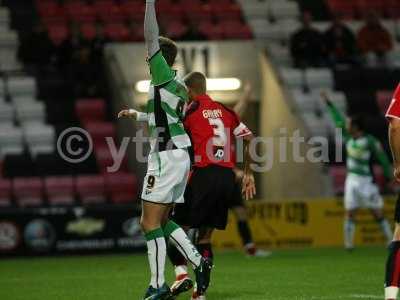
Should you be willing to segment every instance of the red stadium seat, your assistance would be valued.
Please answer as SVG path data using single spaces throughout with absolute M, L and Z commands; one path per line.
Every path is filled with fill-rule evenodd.
M 11 180 L 5 179 L 0 179 L 0 207 L 4 207 L 11 206 L 12 194 L 12 187 Z
M 79 99 L 76 101 L 75 108 L 75 112 L 78 118 L 81 122 L 82 123 L 84 123 L 92 121 L 101 121 L 105 120 L 106 110 L 105 102 L 104 99 L 99 98 L 96 98 L 92 99 Z
M 77 2 L 69 2 L 65 4 L 65 9 L 68 16 L 71 20 L 79 22 L 93 22 L 96 20 L 96 16 L 95 11 L 92 6 L 89 5 L 79 1 Z
M 339 14 L 342 18 L 347 19 L 351 19 L 355 18 L 356 12 L 356 7 L 353 1 L 345 0 L 328 0 L 328 6 L 333 14 Z
M 82 204 L 101 204 L 106 202 L 105 188 L 103 176 L 97 175 L 83 175 L 81 176 L 77 176 L 76 181 L 76 188 L 77 194 Z
M 118 5 L 114 3 L 111 5 L 100 5 L 96 6 L 96 13 L 99 19 L 104 22 L 107 23 L 112 23 L 110 22 L 116 23 L 120 23 L 124 21 L 126 17 L 125 13 L 124 13 L 122 8 Z
M 225 38 L 230 39 L 251 39 L 252 37 L 252 32 L 250 28 L 245 24 L 239 21 L 228 21 L 221 23 L 221 25 L 223 32 Z
M 139 23 L 143 23 L 143 18 L 145 10 L 145 3 L 144 1 L 134 2 L 130 1 L 126 1 L 121 4 L 121 11 L 125 18 L 129 20 L 138 22 Z
M 383 115 L 387 113 L 386 112 L 392 100 L 393 93 L 390 91 L 378 91 L 376 94 L 376 99 L 378 106 L 380 110 Z
M 67 26 L 65 24 L 61 25 L 54 25 L 49 28 L 48 29 L 49 38 L 50 38 L 52 42 L 56 45 L 60 45 L 63 41 L 67 39 L 69 34 L 69 30 Z
M 106 138 L 109 137 L 113 139 L 115 143 L 116 144 L 117 144 L 116 139 L 116 132 L 114 124 L 110 122 L 91 122 L 86 124 L 85 128 L 89 133 L 93 141 L 95 150 L 101 147 L 109 146 L 107 144 Z
M 114 164 L 114 159 L 111 152 L 109 147 L 102 145 L 104 146 L 100 146 L 95 149 L 95 155 L 97 163 L 98 169 L 99 169 L 101 173 L 106 173 L 108 172 L 108 168 L 113 166 Z M 116 171 L 126 171 L 128 170 L 127 163 L 127 158 L 124 154 L 124 156 L 118 170 Z
M 209 22 L 202 22 L 199 26 L 199 31 L 204 35 L 210 40 L 218 40 L 223 39 L 224 35 L 223 28 L 219 25 L 221 24 L 217 24 Z
M 214 20 L 213 19 L 212 9 L 210 5 L 204 4 L 205 5 L 197 4 L 199 5 L 190 6 L 186 6 L 185 5 L 184 10 L 187 16 L 189 22 L 199 23 L 206 22 L 210 23 Z
M 379 15 L 383 15 L 384 11 L 384 5 L 383 0 L 356 0 L 355 3 L 355 7 L 357 15 L 362 18 L 367 14 L 372 11 L 378 13 Z
M 344 186 L 347 172 L 346 167 L 343 165 L 337 165 L 335 166 L 331 166 L 329 172 L 331 176 L 333 179 L 334 190 L 335 194 L 340 195 L 338 194 L 343 194 L 344 190 Z
M 48 177 L 44 179 L 45 189 L 48 201 L 50 205 L 73 205 L 75 201 L 75 191 L 73 178 L 70 176 L 55 176 L 53 177 Z
M 15 178 L 13 181 L 13 192 L 17 203 L 20 207 L 33 206 L 41 206 L 43 203 L 44 196 L 43 183 L 42 179 L 37 177 L 31 177 L 29 178 Z
M 110 39 L 114 41 L 125 41 L 129 40 L 130 34 L 130 33 L 127 27 L 122 23 L 110 23 L 105 25 L 104 30 L 106 36 Z
M 179 21 L 174 21 L 165 26 L 167 36 L 173 39 L 178 39 L 183 36 L 186 32 L 188 27 L 181 22 Z
M 229 4 L 221 2 L 211 2 L 210 4 L 213 15 L 218 19 L 222 21 L 231 20 L 240 20 L 242 16 L 241 8 L 235 3 L 229 3 Z
M 93 23 L 85 23 L 81 24 L 81 31 L 84 38 L 88 40 L 92 40 L 95 38 L 96 34 L 96 25 Z
M 137 200 L 137 194 L 138 190 L 137 183 L 137 179 L 135 175 L 123 172 L 119 172 L 115 173 L 109 173 L 105 175 L 106 192 L 108 196 L 113 203 L 131 203 Z

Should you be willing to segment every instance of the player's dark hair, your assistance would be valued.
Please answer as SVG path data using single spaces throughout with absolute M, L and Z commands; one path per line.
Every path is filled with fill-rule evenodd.
M 357 129 L 361 131 L 365 131 L 365 119 L 362 115 L 356 114 L 358 115 L 354 115 L 350 116 L 350 119 L 351 125 L 357 127 Z
M 207 90 L 207 86 L 206 77 L 203 73 L 199 72 L 192 72 L 187 75 L 186 75 L 184 79 L 186 86 L 194 91 L 198 94 L 205 94 Z
M 175 62 L 178 52 L 178 47 L 176 43 L 172 40 L 168 38 L 164 37 L 159 37 L 159 41 L 160 47 L 162 54 L 166 61 L 169 66 L 173 66 Z

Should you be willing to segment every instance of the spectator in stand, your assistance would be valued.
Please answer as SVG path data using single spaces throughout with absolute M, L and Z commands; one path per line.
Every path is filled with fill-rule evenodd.
M 84 38 L 80 30 L 79 24 L 75 23 L 71 23 L 69 36 L 58 48 L 58 56 L 59 64 L 62 70 L 63 70 L 72 64 L 79 63 L 80 59 L 80 51 L 86 49 L 90 51 L 90 45 L 88 41 Z
M 111 42 L 111 41 L 105 34 L 103 25 L 99 22 L 96 26 L 96 35 L 92 41 L 90 46 L 91 50 L 91 59 L 94 66 L 101 66 L 102 64 L 104 48 L 107 43 Z
M 377 64 L 385 66 L 387 65 L 387 53 L 392 50 L 393 46 L 393 40 L 391 35 L 381 23 L 376 13 L 369 13 L 367 17 L 365 25 L 358 31 L 357 42 L 358 46 L 367 64 L 368 65 L 373 66 Z
M 330 62 L 333 66 L 337 64 L 350 64 L 352 65 L 357 64 L 357 51 L 356 40 L 355 36 L 351 30 L 344 24 L 340 16 L 335 16 L 329 29 L 325 32 L 324 36 L 325 40 L 325 46 Z
M 187 30 L 179 39 L 179 40 L 186 41 L 199 41 L 206 40 L 207 38 L 204 34 L 199 31 L 198 25 L 191 23 L 189 23 L 187 29 Z
M 31 66 L 35 68 L 40 66 L 47 65 L 55 59 L 55 49 L 49 37 L 46 29 L 43 24 L 39 21 L 34 25 L 33 29 L 29 34 L 22 38 L 18 51 L 18 58 L 27 66 Z
M 301 68 L 310 67 L 317 67 L 321 66 L 326 65 L 326 61 L 324 57 L 324 46 L 323 35 L 317 30 L 311 27 L 312 20 L 312 16 L 309 12 L 305 12 L 302 17 L 302 27 L 291 36 L 290 41 L 290 48 L 295 67 Z

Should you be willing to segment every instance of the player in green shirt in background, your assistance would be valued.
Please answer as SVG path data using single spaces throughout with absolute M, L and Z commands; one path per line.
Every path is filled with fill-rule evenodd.
M 192 265 L 196 276 L 197 291 L 201 294 L 205 292 L 209 284 L 212 264 L 210 260 L 203 259 L 186 234 L 178 225 L 169 219 L 170 210 L 175 203 L 182 203 L 191 165 L 188 149 L 191 145 L 190 138 L 186 133 L 182 122 L 185 104 L 189 101 L 186 87 L 173 68 L 178 51 L 177 46 L 172 40 L 159 36 L 159 30 L 156 17 L 155 0 L 146 0 L 146 9 L 144 27 L 144 33 L 148 56 L 148 62 L 151 75 L 151 83 L 147 105 L 146 114 L 130 109 L 121 111 L 117 117 L 130 117 L 143 121 L 147 121 L 150 132 L 150 142 L 151 148 L 148 160 L 148 165 L 141 197 L 142 201 L 142 210 L 141 225 L 146 237 L 151 275 L 150 285 L 143 300 L 169 300 L 173 299 L 170 289 L 166 284 L 164 275 L 166 255 L 166 242 L 173 244 Z
M 348 118 L 347 122 L 342 114 L 330 100 L 326 94 L 320 94 L 327 104 L 328 110 L 337 128 L 341 128 L 346 147 L 347 159 L 346 163 L 347 169 L 347 175 L 345 184 L 344 201 L 344 205 L 346 212 L 344 224 L 344 244 L 346 249 L 350 250 L 354 248 L 355 218 L 357 210 L 359 207 L 369 208 L 380 226 L 389 244 L 392 238 L 392 233 L 390 225 L 383 215 L 383 199 L 379 192 L 379 188 L 374 182 L 372 168 L 371 170 L 373 156 L 379 162 L 383 169 L 384 175 L 387 180 L 391 182 L 393 178 L 392 172 L 392 168 L 387 155 L 383 149 L 381 143 L 373 136 L 365 132 L 364 122 L 361 116 L 353 116 Z

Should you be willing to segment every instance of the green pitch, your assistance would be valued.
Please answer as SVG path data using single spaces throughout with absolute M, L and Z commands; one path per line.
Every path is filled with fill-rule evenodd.
M 340 249 L 276 251 L 269 259 L 250 259 L 238 252 L 216 253 L 215 264 L 212 284 L 206 299 L 210 300 L 288 300 L 383 299 L 383 281 L 386 252 L 384 248 L 360 248 L 349 254 Z M 140 300 L 148 282 L 147 256 L 142 255 L 119 255 L 115 256 L 99 256 L 23 259 L 4 260 L 0 262 L 0 300 L 6 300 L 119 300 Z M 170 266 L 167 270 L 169 281 L 173 280 Z M 190 295 L 184 295 L 178 299 L 190 300 Z

